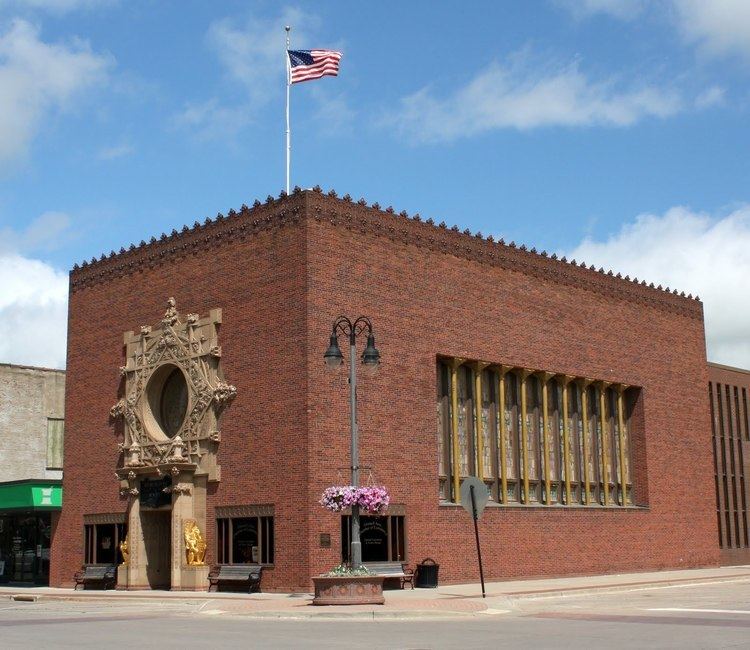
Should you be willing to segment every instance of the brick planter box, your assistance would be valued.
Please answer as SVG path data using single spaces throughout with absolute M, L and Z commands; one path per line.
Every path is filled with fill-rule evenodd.
M 316 576 L 312 578 L 315 589 L 315 596 L 313 600 L 313 605 L 351 605 L 384 604 L 383 587 L 383 576 L 364 576 Z

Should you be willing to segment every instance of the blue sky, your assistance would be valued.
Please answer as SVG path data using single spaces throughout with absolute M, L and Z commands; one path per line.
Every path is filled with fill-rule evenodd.
M 23 339 L 0 346 L 0 361 L 64 365 L 65 274 L 74 263 L 279 192 L 284 184 L 284 23 L 292 24 L 292 47 L 341 49 L 341 75 L 292 87 L 292 184 L 321 186 L 537 247 L 564 253 L 702 296 L 705 300 L 710 358 L 750 366 L 750 307 L 737 297 L 750 270 L 749 146 L 750 4 L 745 0 L 546 0 L 478 2 L 234 2 L 127 0 L 0 0 L 0 287 L 0 322 L 23 326 Z M 45 312 L 47 324 L 29 324 Z

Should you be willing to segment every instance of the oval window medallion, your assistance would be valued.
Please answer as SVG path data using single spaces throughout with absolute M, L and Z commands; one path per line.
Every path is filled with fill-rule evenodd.
M 182 426 L 187 412 L 188 392 L 186 380 L 181 370 L 174 368 L 164 382 L 161 392 L 159 414 L 159 423 L 167 436 L 174 437 Z

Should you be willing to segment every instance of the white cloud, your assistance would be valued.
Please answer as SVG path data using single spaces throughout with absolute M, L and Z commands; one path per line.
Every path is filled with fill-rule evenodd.
M 674 207 L 661 215 L 643 214 L 604 241 L 586 238 L 574 249 L 565 253 L 568 257 L 614 270 L 635 277 L 700 296 L 704 305 L 709 360 L 750 369 L 750 304 L 748 300 L 747 281 L 750 271 L 750 205 L 743 205 L 722 216 L 693 212 L 683 207 Z
M 683 109 L 684 101 L 679 92 L 659 85 L 644 83 L 624 88 L 614 78 L 598 81 L 587 78 L 575 63 L 562 67 L 558 65 L 531 66 L 526 55 L 522 53 L 513 56 L 505 66 L 494 62 L 478 74 L 468 83 L 446 97 L 438 97 L 428 86 L 401 100 L 400 110 L 387 116 L 383 122 L 396 126 L 406 137 L 423 142 L 448 141 L 496 129 L 511 128 L 522 130 L 553 126 L 576 127 L 597 125 L 623 127 L 649 117 L 667 118 Z
M 644 10 L 646 4 L 646 0 L 555 0 L 554 3 L 570 12 L 575 18 L 580 19 L 599 14 L 603 14 L 624 20 L 632 20 Z
M 0 35 L 0 162 L 7 162 L 26 154 L 31 141 L 44 121 L 56 111 L 67 109 L 82 92 L 104 81 L 110 61 L 108 57 L 95 54 L 85 42 L 76 39 L 68 44 L 48 44 L 39 39 L 39 30 L 24 20 L 15 19 L 5 33 Z
M 216 98 L 200 103 L 188 103 L 182 111 L 173 117 L 174 126 L 188 128 L 198 140 L 230 139 L 234 136 L 251 121 L 251 108 L 244 104 L 233 106 L 224 106 Z
M 14 252 L 0 250 L 0 286 L 4 287 L 0 294 L 0 322 L 4 334 L 0 339 L 0 362 L 60 368 L 65 368 L 67 320 L 68 276 L 45 262 Z
M 712 86 L 698 95 L 695 100 L 695 107 L 700 110 L 723 105 L 725 101 L 725 89 L 718 86 Z
M 216 98 L 188 102 L 183 110 L 174 117 L 174 124 L 190 129 L 201 139 L 233 136 L 252 121 L 259 108 L 271 100 L 280 96 L 284 90 L 286 81 L 285 41 L 286 37 L 285 26 L 292 25 L 292 49 L 297 42 L 300 47 L 309 47 L 310 30 L 314 30 L 319 22 L 317 18 L 298 9 L 287 7 L 274 19 L 263 19 L 252 16 L 240 23 L 228 18 L 213 22 L 207 31 L 207 43 L 219 59 L 228 82 L 240 91 L 241 99 L 232 106 Z
M 671 0 L 679 29 L 687 41 L 697 44 L 702 51 L 712 56 L 737 55 L 750 59 L 750 2 L 746 0 Z
M 750 0 L 663 0 L 649 4 L 644 0 L 553 0 L 554 4 L 567 10 L 575 19 L 580 20 L 592 17 L 598 14 L 605 14 L 620 20 L 632 20 L 640 16 L 649 8 L 660 8 L 667 17 L 667 20 L 676 27 L 686 41 L 697 45 L 700 50 L 711 56 L 737 55 L 750 59 Z
M 241 97 L 232 103 L 215 97 L 202 101 L 190 101 L 173 119 L 174 125 L 191 130 L 199 140 L 220 139 L 231 140 L 242 129 L 253 122 L 259 110 L 271 101 L 279 99 L 284 91 L 286 82 L 285 25 L 292 25 L 291 48 L 307 49 L 312 46 L 341 47 L 339 45 L 321 43 L 316 34 L 321 21 L 316 16 L 294 7 L 285 7 L 277 17 L 268 19 L 251 16 L 243 21 L 226 18 L 212 23 L 207 32 L 207 42 L 221 63 L 226 80 Z M 327 94 L 315 88 L 310 91 L 318 106 L 314 118 L 320 125 L 321 132 L 332 133 L 349 128 L 353 113 L 344 94 Z
M 228 18 L 210 24 L 207 37 L 210 47 L 214 50 L 231 81 L 242 84 L 252 103 L 256 105 L 264 103 L 274 96 L 278 96 L 283 91 L 286 78 L 285 41 L 286 37 L 285 26 L 292 25 L 292 47 L 309 47 L 310 37 L 309 31 L 317 26 L 318 19 L 296 8 L 286 7 L 276 19 L 263 19 L 251 17 L 240 25 Z
M 44 213 L 29 223 L 23 231 L 18 232 L 10 228 L 0 229 L 0 253 L 23 253 L 54 250 L 60 247 L 69 236 L 70 219 L 66 213 L 50 211 Z
M 16 254 L 0 254 L 0 286 L 4 287 L 0 295 L 0 323 L 2 323 L 3 335 L 0 339 L 0 362 L 60 368 L 65 368 L 68 279 L 66 274 L 41 261 Z
M 0 339 L 0 362 L 60 368 L 65 367 L 67 322 L 68 275 L 43 261 L 34 258 L 34 253 L 51 250 L 61 245 L 69 234 L 70 219 L 66 214 L 58 212 L 47 212 L 35 219 L 21 233 L 8 228 L 0 230 L 0 322 L 4 334 Z
M 128 156 L 134 152 L 134 148 L 131 144 L 124 142 L 117 145 L 102 148 L 97 154 L 97 158 L 104 161 L 109 161 Z
M 317 104 L 314 117 L 320 131 L 332 135 L 351 132 L 352 127 L 356 113 L 349 104 L 346 94 L 342 92 L 338 93 L 331 92 L 321 84 L 310 89 L 311 95 Z

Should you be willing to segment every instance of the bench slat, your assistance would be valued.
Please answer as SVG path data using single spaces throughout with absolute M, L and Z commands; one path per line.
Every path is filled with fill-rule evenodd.
M 219 565 L 214 567 L 209 576 L 210 590 L 218 589 L 219 583 L 247 583 L 251 590 L 259 588 L 263 566 L 257 565 Z
M 226 565 L 220 567 L 217 576 L 220 580 L 229 580 L 233 579 L 246 580 L 250 577 L 255 577 L 260 575 L 261 571 L 261 567 Z
M 90 565 L 84 567 L 78 572 L 74 576 L 76 584 L 76 588 L 80 585 L 84 585 L 96 583 L 103 583 L 105 589 L 109 586 L 114 587 L 116 582 L 116 575 L 117 567 L 114 565 Z
M 102 579 L 114 575 L 115 571 L 115 567 L 111 566 L 87 566 L 84 570 L 84 579 Z
M 398 562 L 370 562 L 363 565 L 374 574 L 390 576 L 399 576 L 406 575 L 402 563 Z
M 413 571 L 407 570 L 404 563 L 400 562 L 367 562 L 362 564 L 372 573 L 386 579 L 391 578 L 400 579 L 402 589 L 407 582 L 413 587 L 413 579 L 414 575 Z

